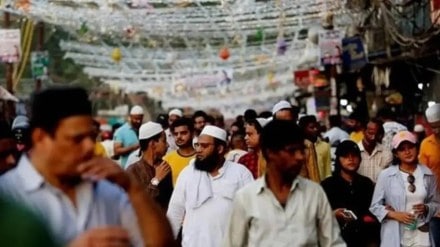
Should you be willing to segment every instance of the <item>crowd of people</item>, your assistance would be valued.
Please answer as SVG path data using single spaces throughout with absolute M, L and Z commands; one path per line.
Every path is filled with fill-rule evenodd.
M 116 128 L 101 125 L 92 116 L 91 104 L 85 91 L 80 88 L 50 88 L 33 95 L 30 118 L 19 116 L 8 129 L 2 127 L 0 138 L 0 208 L 5 216 L 9 212 L 17 217 L 0 217 L 0 228 L 12 232 L 8 238 L 0 237 L 0 244 L 7 246 L 182 246 L 187 247 L 210 246 L 348 246 L 421 247 L 440 246 L 440 185 L 436 182 L 440 175 L 440 103 L 430 106 L 425 113 L 430 132 L 420 125 L 410 130 L 396 120 L 392 111 L 384 109 L 364 124 L 356 113 L 343 120 L 337 116 L 329 116 L 328 128 L 313 115 L 299 116 L 299 109 L 286 101 L 280 101 L 269 111 L 258 113 L 250 108 L 227 127 L 221 120 L 201 111 L 188 115 L 180 109 L 174 109 L 152 121 L 144 122 L 144 109 L 140 106 L 132 106 L 127 122 Z M 28 231 L 33 244 L 24 243 L 18 232 Z

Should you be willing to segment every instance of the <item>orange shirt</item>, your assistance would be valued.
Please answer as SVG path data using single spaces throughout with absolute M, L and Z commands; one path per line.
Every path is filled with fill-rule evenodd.
M 440 179 L 440 142 L 435 138 L 434 134 L 431 134 L 431 135 L 425 138 L 422 142 L 420 148 L 419 159 L 420 164 L 424 164 L 430 168 L 438 180 Z

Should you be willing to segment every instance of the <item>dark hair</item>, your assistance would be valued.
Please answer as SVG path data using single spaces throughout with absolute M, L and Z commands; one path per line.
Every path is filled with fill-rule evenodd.
M 387 119 L 394 120 L 396 119 L 396 115 L 391 109 L 387 108 L 383 108 L 381 109 L 377 112 L 376 117 L 383 119 Z
M 265 119 L 272 117 L 273 113 L 272 115 L 272 112 L 268 111 L 264 111 L 262 112 L 257 116 L 261 118 L 267 118 Z
M 268 150 L 279 151 L 290 145 L 295 144 L 304 144 L 305 139 L 303 131 L 299 127 L 296 123 L 292 121 L 280 120 L 271 120 L 263 129 L 260 138 L 260 144 L 264 155 L 266 156 Z
M 176 127 L 185 126 L 187 126 L 188 130 L 192 133 L 194 132 L 194 125 L 191 119 L 184 117 L 176 119 L 172 124 L 171 123 L 170 129 L 172 133 L 173 133 Z
M 213 116 L 209 115 L 208 114 L 206 118 L 205 116 L 205 119 L 206 123 L 210 123 L 214 125 L 215 123 L 215 118 Z
M 160 138 L 163 132 L 161 132 L 147 139 L 143 139 L 139 140 L 140 152 L 140 153 L 145 150 L 146 150 L 150 142 L 154 140 L 154 141 L 158 141 Z
M 160 124 L 161 125 L 163 129 L 165 129 L 169 127 L 168 124 L 168 115 L 166 114 L 159 114 L 156 119 L 156 122 Z
M 232 126 L 236 126 L 238 128 L 238 132 L 236 133 L 239 133 L 243 135 L 244 135 L 245 132 L 243 124 L 239 122 L 235 122 L 231 124 L 231 128 Z
M 337 115 L 331 115 L 329 118 L 329 125 L 332 127 L 341 127 L 342 124 L 341 117 Z
M 334 174 L 338 174 L 341 170 L 341 166 L 339 158 L 345 156 L 349 154 L 354 154 L 361 159 L 362 159 L 361 154 L 361 152 L 358 145 L 354 142 L 350 140 L 345 140 L 338 145 L 335 152 L 336 158 L 335 156 L 334 167 Z
M 60 122 L 64 119 L 72 116 L 85 115 L 92 116 L 92 107 L 87 93 L 84 89 L 77 87 L 52 87 L 54 88 L 49 88 L 37 93 L 32 97 L 30 125 L 30 129 L 40 128 L 53 136 Z
M 257 114 L 255 110 L 253 109 L 247 109 L 244 113 L 244 119 L 246 122 L 252 119 L 253 119 L 257 118 Z
M 311 123 L 316 123 L 317 121 L 316 117 L 313 115 L 308 115 L 301 117 L 299 120 L 298 124 L 300 127 L 300 128 L 304 129 Z
M 255 127 L 257 133 L 260 134 L 261 134 L 263 129 L 259 122 L 255 119 L 251 119 L 245 123 L 247 124 Z
M 203 117 L 205 120 L 206 121 L 208 117 L 208 114 L 205 112 L 200 110 L 195 112 L 194 113 L 192 117 L 193 122 L 195 119 L 199 117 Z

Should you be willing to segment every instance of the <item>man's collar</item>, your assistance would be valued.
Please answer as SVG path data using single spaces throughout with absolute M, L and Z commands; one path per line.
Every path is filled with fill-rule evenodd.
M 41 174 L 37 171 L 30 161 L 27 155 L 22 155 L 18 163 L 17 168 L 17 174 L 23 179 L 21 179 L 25 190 L 29 192 L 39 189 L 44 183 L 44 179 Z
M 266 182 L 266 178 L 267 174 L 263 176 L 262 176 L 256 180 L 258 186 L 255 188 L 257 188 L 255 192 L 258 194 L 262 193 L 265 189 L 269 189 Z M 298 175 L 293 181 L 290 190 L 290 192 L 294 191 L 297 187 L 300 188 L 301 188 L 305 185 L 304 184 L 303 178 Z

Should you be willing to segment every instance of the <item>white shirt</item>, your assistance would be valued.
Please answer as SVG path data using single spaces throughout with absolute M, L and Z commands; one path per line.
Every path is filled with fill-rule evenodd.
M 408 181 L 409 174 L 404 172 L 400 171 L 404 182 L 406 194 L 406 212 L 412 213 L 413 209 L 412 210 L 413 205 L 419 204 L 423 204 L 427 196 L 427 192 L 425 187 L 424 182 L 423 174 L 418 165 L 413 174 L 415 178 L 414 184 L 417 189 L 412 193 L 408 191 L 408 187 L 410 184 Z M 422 232 L 417 229 L 415 230 L 410 230 L 405 227 L 404 226 L 401 243 L 403 247 L 410 246 L 427 247 L 431 246 L 430 241 L 429 232 Z M 419 220 L 417 224 L 417 227 L 423 226 L 423 222 Z
M 126 229 L 131 236 L 135 246 L 143 246 L 135 215 L 127 196 L 119 187 L 105 180 L 93 183 L 89 182 L 83 182 L 76 187 L 76 202 L 78 206 L 74 207 L 71 201 L 63 192 L 47 183 L 30 162 L 27 156 L 23 155 L 18 163 L 17 167 L 0 177 L 0 192 L 7 194 L 19 202 L 23 203 L 43 219 L 47 223 L 56 239 L 62 246 L 66 245 L 76 237 L 87 230 L 98 227 L 111 226 L 120 226 Z
M 247 154 L 247 151 L 246 151 L 239 149 L 235 149 L 228 152 L 225 157 L 226 160 L 238 163 L 238 161 L 243 155 Z
M 168 148 L 167 153 L 169 153 L 170 152 L 178 149 L 178 146 L 176 145 L 174 137 L 172 133 L 171 132 L 170 128 L 169 128 L 165 130 L 167 145 L 168 143 Z
M 323 138 L 328 138 L 331 146 L 334 146 L 341 142 L 345 140 L 349 140 L 349 134 L 345 131 L 338 127 L 333 127 L 327 131 L 323 136 L 325 137 Z
M 280 204 L 265 182 L 265 177 L 262 177 L 242 188 L 236 195 L 228 229 L 224 241 L 224 247 L 265 247 L 269 246 L 278 247 L 290 247 L 319 246 L 323 247 L 346 246 L 340 235 L 340 230 L 325 193 L 320 185 L 302 177 L 298 177 L 292 182 L 291 193 L 284 208 Z
M 222 246 L 223 237 L 226 230 L 227 224 L 232 207 L 232 201 L 237 190 L 253 180 L 252 175 L 247 168 L 240 164 L 228 161 L 226 161 L 216 177 L 212 177 L 209 173 L 197 170 L 194 165 L 194 160 L 179 174 L 169 205 L 167 215 L 176 237 L 183 223 L 182 236 L 182 247 L 213 247 Z
M 141 155 L 139 155 L 140 153 L 140 149 L 138 149 L 130 153 L 127 159 L 126 166 L 125 165 L 125 170 L 127 170 L 131 165 L 135 163 L 141 159 Z
M 104 140 L 106 141 L 102 141 L 101 143 L 103 146 L 109 158 L 113 157 L 115 153 L 114 152 L 114 141 L 112 140 Z

